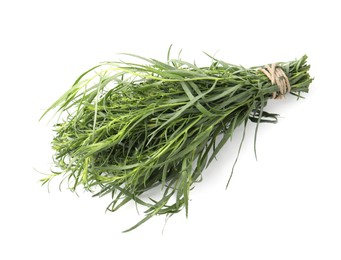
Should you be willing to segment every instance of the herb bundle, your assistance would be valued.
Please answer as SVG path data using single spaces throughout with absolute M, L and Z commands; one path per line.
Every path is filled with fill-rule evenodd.
M 58 122 L 53 126 L 55 133 L 52 144 L 55 166 L 59 169 L 41 181 L 46 183 L 60 174 L 74 192 L 77 186 L 81 186 L 99 196 L 111 194 L 113 199 L 107 210 L 114 211 L 131 201 L 146 207 L 145 216 L 142 220 L 127 231 L 134 229 L 153 216 L 162 214 L 171 215 L 184 209 L 188 215 L 189 194 L 195 182 L 200 181 L 202 172 L 210 163 L 238 126 L 244 125 L 244 132 L 247 121 L 258 123 L 277 121 L 277 115 L 263 110 L 268 100 L 286 94 L 279 86 L 279 81 L 288 81 L 290 93 L 299 97 L 301 92 L 307 92 L 312 79 L 308 73 L 309 67 L 306 63 L 306 56 L 294 61 L 268 66 L 246 68 L 226 63 L 213 57 L 210 67 L 198 67 L 194 64 L 178 59 L 170 59 L 169 55 L 166 63 L 133 55 L 141 63 L 115 62 L 106 62 L 92 68 L 81 75 L 69 90 L 56 101 L 46 112 L 56 109 L 60 115 Z M 144 193 L 155 187 L 160 189 L 160 198 L 144 198 Z M 275 74 L 275 66 L 282 74 Z

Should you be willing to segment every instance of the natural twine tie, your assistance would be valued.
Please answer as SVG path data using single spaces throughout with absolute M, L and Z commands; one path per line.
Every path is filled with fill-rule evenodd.
M 277 85 L 279 89 L 279 92 L 275 91 L 272 95 L 272 98 L 277 99 L 282 99 L 286 93 L 290 92 L 291 88 L 288 77 L 280 67 L 278 67 L 276 63 L 269 65 L 265 65 L 264 68 L 260 68 L 259 70 L 263 72 L 270 80 L 273 85 Z

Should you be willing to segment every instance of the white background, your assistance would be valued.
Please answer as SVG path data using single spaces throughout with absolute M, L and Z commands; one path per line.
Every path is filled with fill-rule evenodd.
M 341 42 L 339 37 L 341 20 L 337 1 L 261 1 L 100 1 L 13 1 L 0 2 L 0 29 L 1 121 L 0 259 L 240 259 L 341 259 L 341 226 L 340 105 L 341 87 L 340 78 Z M 249 66 L 291 60 L 307 53 L 315 79 L 305 100 L 296 101 L 292 96 L 280 101 L 270 101 L 267 111 L 282 114 L 278 125 L 261 125 L 258 138 L 258 163 L 253 157 L 253 137 L 254 125 L 249 124 L 247 135 L 235 173 L 229 188 L 224 190 L 241 136 L 241 129 L 235 133 L 234 139 L 225 146 L 214 163 L 204 173 L 204 180 L 192 191 L 188 220 L 183 212 L 169 219 L 163 234 L 164 217 L 156 217 L 128 235 L 120 233 L 142 217 L 137 215 L 133 205 L 124 208 L 113 214 L 103 212 L 111 198 L 96 199 L 81 191 L 78 197 L 65 189 L 58 191 L 58 182 L 52 182 L 50 194 L 39 182 L 41 175 L 33 169 L 48 173 L 52 154 L 49 143 L 52 137 L 51 127 L 46 120 L 38 123 L 39 115 L 70 86 L 78 75 L 98 62 L 116 59 L 119 52 L 128 52 L 164 60 L 170 43 L 176 52 L 183 48 L 183 59 L 204 64 L 210 62 L 201 51 L 206 51 L 228 62 Z

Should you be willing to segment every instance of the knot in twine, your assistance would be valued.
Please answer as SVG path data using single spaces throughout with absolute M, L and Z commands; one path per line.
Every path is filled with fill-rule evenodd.
M 276 90 L 272 95 L 272 98 L 277 99 L 282 99 L 286 93 L 290 92 L 291 88 L 288 77 L 280 67 L 278 67 L 276 63 L 269 65 L 265 65 L 264 68 L 260 68 L 259 70 L 263 72 L 270 80 L 273 85 L 277 85 L 279 89 L 278 93 Z

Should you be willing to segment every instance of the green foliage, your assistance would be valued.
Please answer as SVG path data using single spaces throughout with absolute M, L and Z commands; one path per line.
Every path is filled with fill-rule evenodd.
M 238 126 L 245 125 L 250 120 L 258 124 L 262 122 L 276 122 L 276 115 L 263 110 L 268 100 L 278 88 L 256 67 L 247 69 L 212 58 L 212 64 L 208 67 L 202 67 L 177 59 L 168 59 L 167 63 L 131 55 L 141 60 L 141 64 L 122 62 L 105 62 L 83 73 L 68 91 L 55 102 L 46 112 L 57 110 L 59 114 L 59 120 L 54 126 L 55 135 L 51 146 L 55 150 L 54 163 L 60 170 L 42 181 L 46 184 L 53 177 L 62 175 L 73 191 L 79 185 L 99 196 L 112 194 L 112 202 L 107 208 L 113 212 L 128 202 L 133 201 L 146 207 L 145 218 L 127 231 L 132 230 L 153 216 L 163 214 L 171 215 L 184 209 L 188 215 L 189 194 L 195 182 L 200 180 L 202 172 L 210 163 Z M 300 97 L 300 92 L 308 92 L 308 87 L 312 80 L 308 73 L 309 67 L 306 63 L 307 56 L 291 62 L 278 64 L 288 76 L 291 86 L 291 93 Z M 161 195 L 159 199 L 146 199 L 142 194 L 155 187 L 159 188 Z

